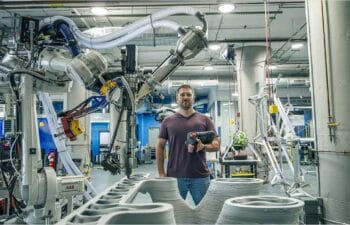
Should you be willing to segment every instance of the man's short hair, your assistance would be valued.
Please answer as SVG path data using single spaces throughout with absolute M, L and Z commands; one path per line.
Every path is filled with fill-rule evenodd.
M 193 88 L 188 84 L 182 84 L 178 89 L 177 87 L 176 94 L 177 96 L 179 94 L 179 90 L 183 88 L 187 88 L 192 90 L 193 96 L 195 96 L 195 92 Z

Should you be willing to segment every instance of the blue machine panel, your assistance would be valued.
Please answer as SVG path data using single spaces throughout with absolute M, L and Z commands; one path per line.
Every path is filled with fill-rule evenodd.
M 3 126 L 3 118 L 0 118 L 0 138 L 3 138 L 4 137 Z
M 155 118 L 154 114 L 137 114 L 138 134 L 137 138 L 140 143 L 140 146 L 146 146 L 148 143 L 148 129 L 151 127 L 160 127 L 160 122 L 155 120 Z
M 56 151 L 54 152 L 57 153 L 57 149 L 55 145 L 49 128 L 48 123 L 46 118 L 38 118 L 39 136 L 41 148 L 43 152 L 47 155 L 48 154 L 52 151 Z
M 97 157 L 100 153 L 100 132 L 108 132 L 109 130 L 109 123 L 107 122 L 92 122 L 91 125 L 91 161 L 94 162 L 96 161 L 96 155 Z

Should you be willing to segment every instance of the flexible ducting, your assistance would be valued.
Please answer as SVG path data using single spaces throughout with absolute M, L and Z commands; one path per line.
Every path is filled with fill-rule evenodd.
M 62 22 L 58 25 L 58 29 L 62 35 L 63 35 L 65 39 L 68 44 L 68 47 L 72 56 L 73 57 L 77 56 L 80 52 L 80 49 L 74 38 L 73 34 L 70 30 L 68 25 Z
M 155 28 L 160 27 L 167 27 L 180 33 L 182 33 L 179 25 L 174 22 L 161 19 L 171 15 L 182 14 L 187 14 L 192 15 L 198 18 L 203 24 L 202 30 L 206 35 L 207 31 L 207 23 L 204 17 L 204 15 L 197 10 L 190 7 L 172 7 L 155 13 L 147 17 L 141 19 L 128 26 L 124 27 L 117 31 L 100 37 L 92 37 L 81 32 L 74 22 L 70 19 L 65 17 L 59 16 L 50 17 L 45 19 L 41 22 L 41 28 L 48 25 L 53 24 L 56 20 L 61 20 L 65 22 L 69 25 L 70 29 L 79 42 L 84 45 L 91 48 L 101 49 L 113 47 L 124 44 L 131 39 L 135 37 L 146 30 Z

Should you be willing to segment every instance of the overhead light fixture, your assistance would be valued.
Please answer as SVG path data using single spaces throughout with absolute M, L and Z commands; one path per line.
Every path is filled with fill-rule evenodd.
M 108 10 L 106 8 L 102 7 L 93 7 L 92 9 L 91 7 L 91 12 L 96 15 L 101 16 L 107 15 L 108 14 Z
M 293 43 L 291 46 L 292 49 L 295 50 L 301 49 L 304 45 L 302 44 L 304 43 Z
M 270 70 L 277 69 L 277 66 L 273 65 L 269 65 L 269 68 Z
M 207 71 L 212 71 L 214 69 L 213 66 L 209 65 L 206 66 L 205 65 L 203 69 Z
M 207 79 L 209 80 L 181 80 L 171 81 L 172 83 L 172 87 L 178 87 L 184 84 L 188 84 L 192 86 L 193 87 L 199 87 L 203 85 L 203 87 L 210 86 L 217 86 L 219 83 L 217 79 L 212 79 L 214 80 Z
M 239 95 L 237 94 L 239 93 L 236 92 L 232 93 L 233 98 L 234 97 L 237 97 Z
M 177 103 L 171 103 L 171 107 L 177 107 Z
M 210 44 L 208 48 L 211 50 L 215 51 L 220 49 L 221 48 L 220 45 L 216 44 Z
M 235 8 L 235 6 L 234 5 L 229 3 L 224 3 L 226 4 L 220 4 L 218 8 L 221 13 L 227 13 L 232 12 Z

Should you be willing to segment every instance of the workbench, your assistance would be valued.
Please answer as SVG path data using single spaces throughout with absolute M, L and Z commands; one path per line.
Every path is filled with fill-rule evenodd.
M 257 177 L 257 164 L 258 160 L 255 159 L 251 160 L 237 160 L 233 159 L 231 160 L 223 160 L 222 163 L 224 167 L 224 173 L 226 178 L 235 177 Z M 242 175 L 237 174 L 237 176 L 231 176 L 231 171 L 230 167 L 232 166 L 237 166 L 235 167 L 245 166 L 249 166 L 250 168 L 250 174 L 242 173 Z

